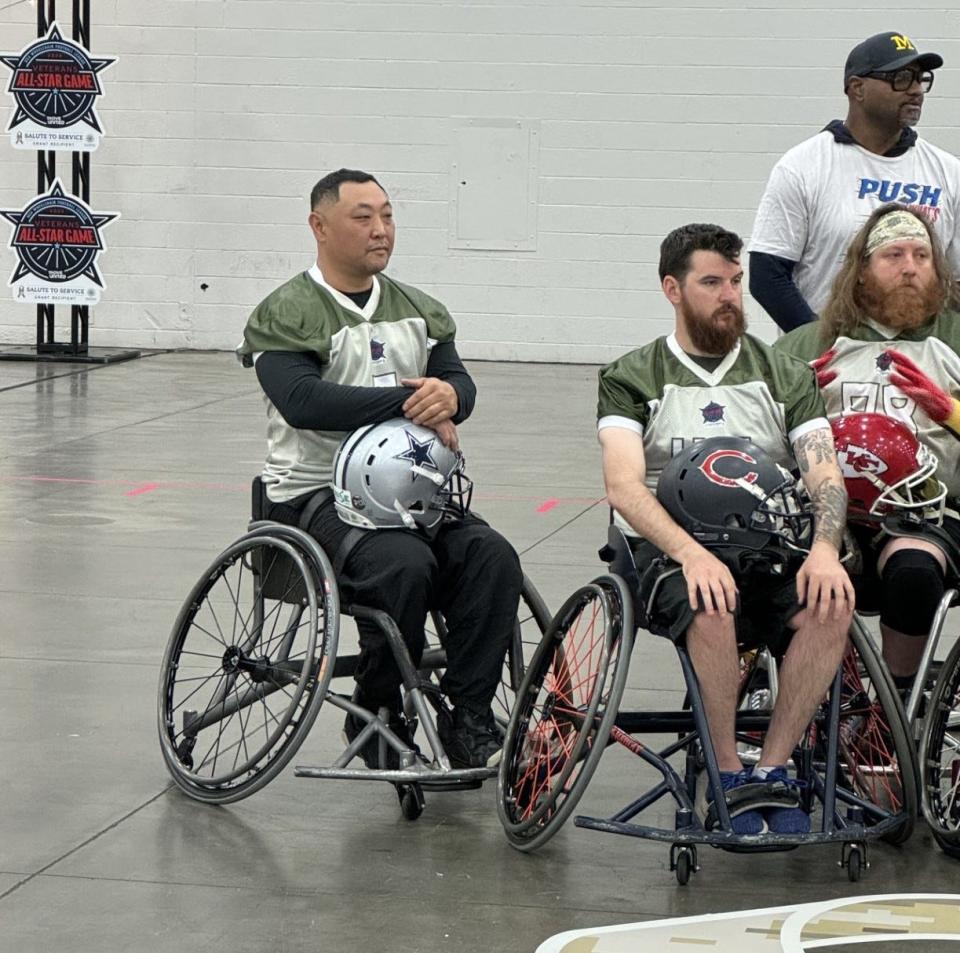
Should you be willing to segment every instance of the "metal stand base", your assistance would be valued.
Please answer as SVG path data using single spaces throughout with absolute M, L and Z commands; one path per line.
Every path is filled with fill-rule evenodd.
M 80 351 L 70 344 L 47 344 L 39 347 L 35 345 L 26 345 L 7 350 L 0 351 L 0 360 L 44 362 L 60 362 L 94 364 L 110 364 L 140 358 L 141 350 L 117 350 L 100 347 L 89 347 Z

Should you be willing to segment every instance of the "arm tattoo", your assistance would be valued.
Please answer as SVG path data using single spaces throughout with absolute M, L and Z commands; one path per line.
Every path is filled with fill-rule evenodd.
M 825 428 L 819 428 L 805 434 L 798 438 L 793 447 L 796 459 L 802 476 L 806 476 L 812 466 L 835 460 L 835 450 L 833 445 L 831 431 Z
M 810 495 L 813 506 L 815 531 L 814 542 L 822 540 L 831 544 L 839 551 L 845 529 L 847 505 L 847 494 L 845 488 L 829 477 L 824 479 L 811 491 Z
M 793 447 L 802 478 L 808 489 L 813 508 L 815 525 L 814 542 L 822 540 L 835 546 L 839 550 L 845 529 L 847 505 L 847 493 L 836 462 L 836 454 L 830 428 L 823 427 L 808 432 L 797 439 Z M 814 480 L 818 481 L 815 486 L 811 485 Z

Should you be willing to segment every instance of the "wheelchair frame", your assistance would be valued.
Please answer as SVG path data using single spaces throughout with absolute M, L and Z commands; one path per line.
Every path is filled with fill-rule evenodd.
M 424 809 L 423 791 L 480 787 L 496 768 L 452 768 L 437 734 L 434 712 L 445 704 L 435 676 L 447 664 L 442 645 L 427 645 L 418 669 L 413 663 L 395 621 L 383 611 L 359 605 L 341 606 L 333 566 L 320 545 L 302 529 L 270 521 L 254 520 L 246 533 L 220 553 L 194 586 L 180 610 L 163 657 L 158 697 L 158 729 L 162 754 L 175 782 L 188 795 L 203 802 L 225 804 L 240 800 L 265 786 L 289 763 L 310 730 L 324 701 L 367 723 L 330 767 L 296 766 L 297 777 L 377 780 L 395 784 L 404 816 L 414 820 Z M 390 728 L 386 710 L 371 712 L 330 688 L 332 680 L 353 675 L 360 655 L 337 655 L 341 616 L 370 620 L 382 630 L 400 669 L 407 719 L 423 726 L 431 760 L 427 762 Z M 549 623 L 549 612 L 536 590 L 524 574 L 519 617 L 505 662 L 505 675 L 494 704 L 503 723 L 524 671 L 522 626 L 536 624 L 538 639 Z M 350 767 L 373 735 L 379 738 L 380 765 L 386 765 L 388 750 L 396 753 L 399 769 Z M 446 632 L 443 619 L 435 612 L 432 620 L 440 640 Z
M 697 803 L 701 776 L 706 774 L 707 790 L 721 791 L 719 772 L 693 667 L 683 644 L 675 645 L 688 693 L 683 711 L 631 712 L 619 710 L 635 635 L 634 610 L 639 592 L 639 576 L 624 535 L 610 527 L 610 572 L 572 594 L 556 616 L 528 668 L 507 732 L 498 785 L 498 812 L 510 842 L 520 850 L 530 851 L 547 842 L 572 813 L 609 743 L 617 742 L 658 770 L 662 779 L 609 818 L 575 817 L 576 826 L 670 843 L 670 868 L 683 885 L 698 868 L 697 844 L 745 852 L 791 849 L 806 844 L 841 844 L 841 863 L 851 881 L 858 880 L 866 863 L 866 842 L 880 837 L 898 843 L 910 835 L 916 813 L 917 792 L 914 750 L 890 679 L 872 644 L 856 627 L 851 634 L 853 645 L 792 758 L 798 774 L 807 784 L 801 801 L 808 813 L 817 804 L 822 809 L 819 830 L 797 835 L 743 835 L 733 832 L 726 797 L 715 797 L 716 829 L 708 829 Z M 769 723 L 769 714 L 740 710 L 735 718 L 738 743 L 754 746 Z M 673 829 L 633 823 L 636 816 L 666 796 L 675 804 Z M 670 734 L 676 739 L 657 751 L 633 735 Z M 748 693 L 755 660 L 744 670 L 742 693 Z M 669 760 L 683 754 L 683 774 Z
M 906 706 L 906 718 L 918 747 L 922 811 L 934 837 L 943 851 L 950 856 L 960 860 L 960 639 L 955 643 L 940 666 L 934 660 L 949 610 L 960 602 L 960 593 L 952 588 L 946 590 L 936 611 Z

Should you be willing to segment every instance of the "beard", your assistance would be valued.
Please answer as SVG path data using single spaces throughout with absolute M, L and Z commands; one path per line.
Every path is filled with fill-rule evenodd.
M 944 306 L 944 294 L 937 280 L 930 281 L 924 286 L 909 284 L 900 284 L 889 290 L 883 288 L 872 274 L 865 272 L 862 276 L 862 283 L 857 286 L 854 299 L 875 322 L 894 330 L 901 331 L 926 325 Z
M 690 340 L 696 349 L 707 355 L 718 356 L 729 353 L 746 330 L 746 320 L 742 309 L 729 305 L 718 308 L 707 317 L 693 310 L 685 299 L 681 299 L 681 311 Z

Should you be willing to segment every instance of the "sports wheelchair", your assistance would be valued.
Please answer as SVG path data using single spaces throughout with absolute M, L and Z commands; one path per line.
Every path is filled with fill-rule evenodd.
M 960 859 L 960 639 L 955 643 L 943 661 L 935 659 L 949 610 L 960 602 L 960 556 L 948 535 L 943 531 L 936 536 L 947 557 L 947 588 L 936 610 L 906 706 L 906 719 L 918 750 L 922 811 L 933 835 L 944 852 L 952 857 Z M 895 514 L 884 519 L 883 526 L 891 536 L 912 536 L 924 522 L 908 514 Z M 856 619 L 854 623 L 866 633 L 862 620 Z
M 741 835 L 733 831 L 730 818 L 737 792 L 714 798 L 714 808 L 706 809 L 709 791 L 721 791 L 719 773 L 694 671 L 684 644 L 675 645 L 686 685 L 686 699 L 680 711 L 620 711 L 628 671 L 640 603 L 641 581 L 629 544 L 619 528 L 611 525 L 604 555 L 610 571 L 573 593 L 558 612 L 529 665 L 507 731 L 498 784 L 498 813 L 511 845 L 527 852 L 546 844 L 573 812 L 609 743 L 617 742 L 659 772 L 660 780 L 610 818 L 575 817 L 576 826 L 670 843 L 669 866 L 682 886 L 698 868 L 698 844 L 744 852 L 791 849 L 806 844 L 841 844 L 841 863 L 851 881 L 858 880 L 866 864 L 866 843 L 878 837 L 897 844 L 911 836 L 917 811 L 916 756 L 891 679 L 873 645 L 858 626 L 851 631 L 850 647 L 825 698 L 793 753 L 792 760 L 801 785 L 800 804 L 813 816 L 811 833 Z M 741 658 L 741 704 L 736 717 L 736 734 L 743 762 L 757 761 L 771 712 L 751 710 L 747 703 L 760 683 L 776 698 L 776 660 L 766 651 L 745 653 Z M 639 825 L 632 819 L 665 797 L 673 802 L 673 828 Z M 657 751 L 638 735 L 667 735 L 673 738 Z
M 939 670 L 933 659 L 933 653 L 940 639 L 948 610 L 960 601 L 957 589 L 952 588 L 945 592 L 937 610 L 922 660 L 907 707 L 907 718 L 919 737 L 919 755 L 922 768 L 922 806 L 925 819 L 942 850 L 951 857 L 960 859 L 960 640 L 954 644 Z M 920 707 L 924 701 L 926 710 L 922 718 Z
M 330 767 L 295 767 L 299 777 L 381 780 L 395 785 L 404 817 L 415 820 L 424 808 L 423 791 L 474 788 L 496 773 L 496 768 L 453 769 L 437 735 L 435 714 L 446 703 L 439 688 L 439 676 L 445 667 L 443 617 L 435 612 L 420 666 L 414 666 L 395 621 L 385 612 L 360 605 L 341 606 L 332 560 L 303 529 L 262 519 L 259 477 L 253 484 L 253 518 L 247 533 L 226 548 L 200 576 L 180 610 L 163 657 L 158 696 L 158 727 L 162 755 L 176 784 L 191 797 L 207 803 L 227 804 L 252 795 L 280 773 L 299 749 L 325 701 L 366 724 Z M 431 757 L 422 757 L 389 728 L 387 711 L 370 712 L 330 686 L 334 680 L 353 676 L 359 655 L 337 655 L 342 616 L 368 620 L 381 629 L 401 670 L 405 714 L 411 727 L 422 726 Z M 498 721 L 505 726 L 524 672 L 524 653 L 531 654 L 549 624 L 550 614 L 533 585 L 524 575 L 520 609 L 493 709 Z M 380 769 L 350 766 L 372 736 L 378 736 Z M 386 768 L 388 751 L 396 753 L 399 768 Z

